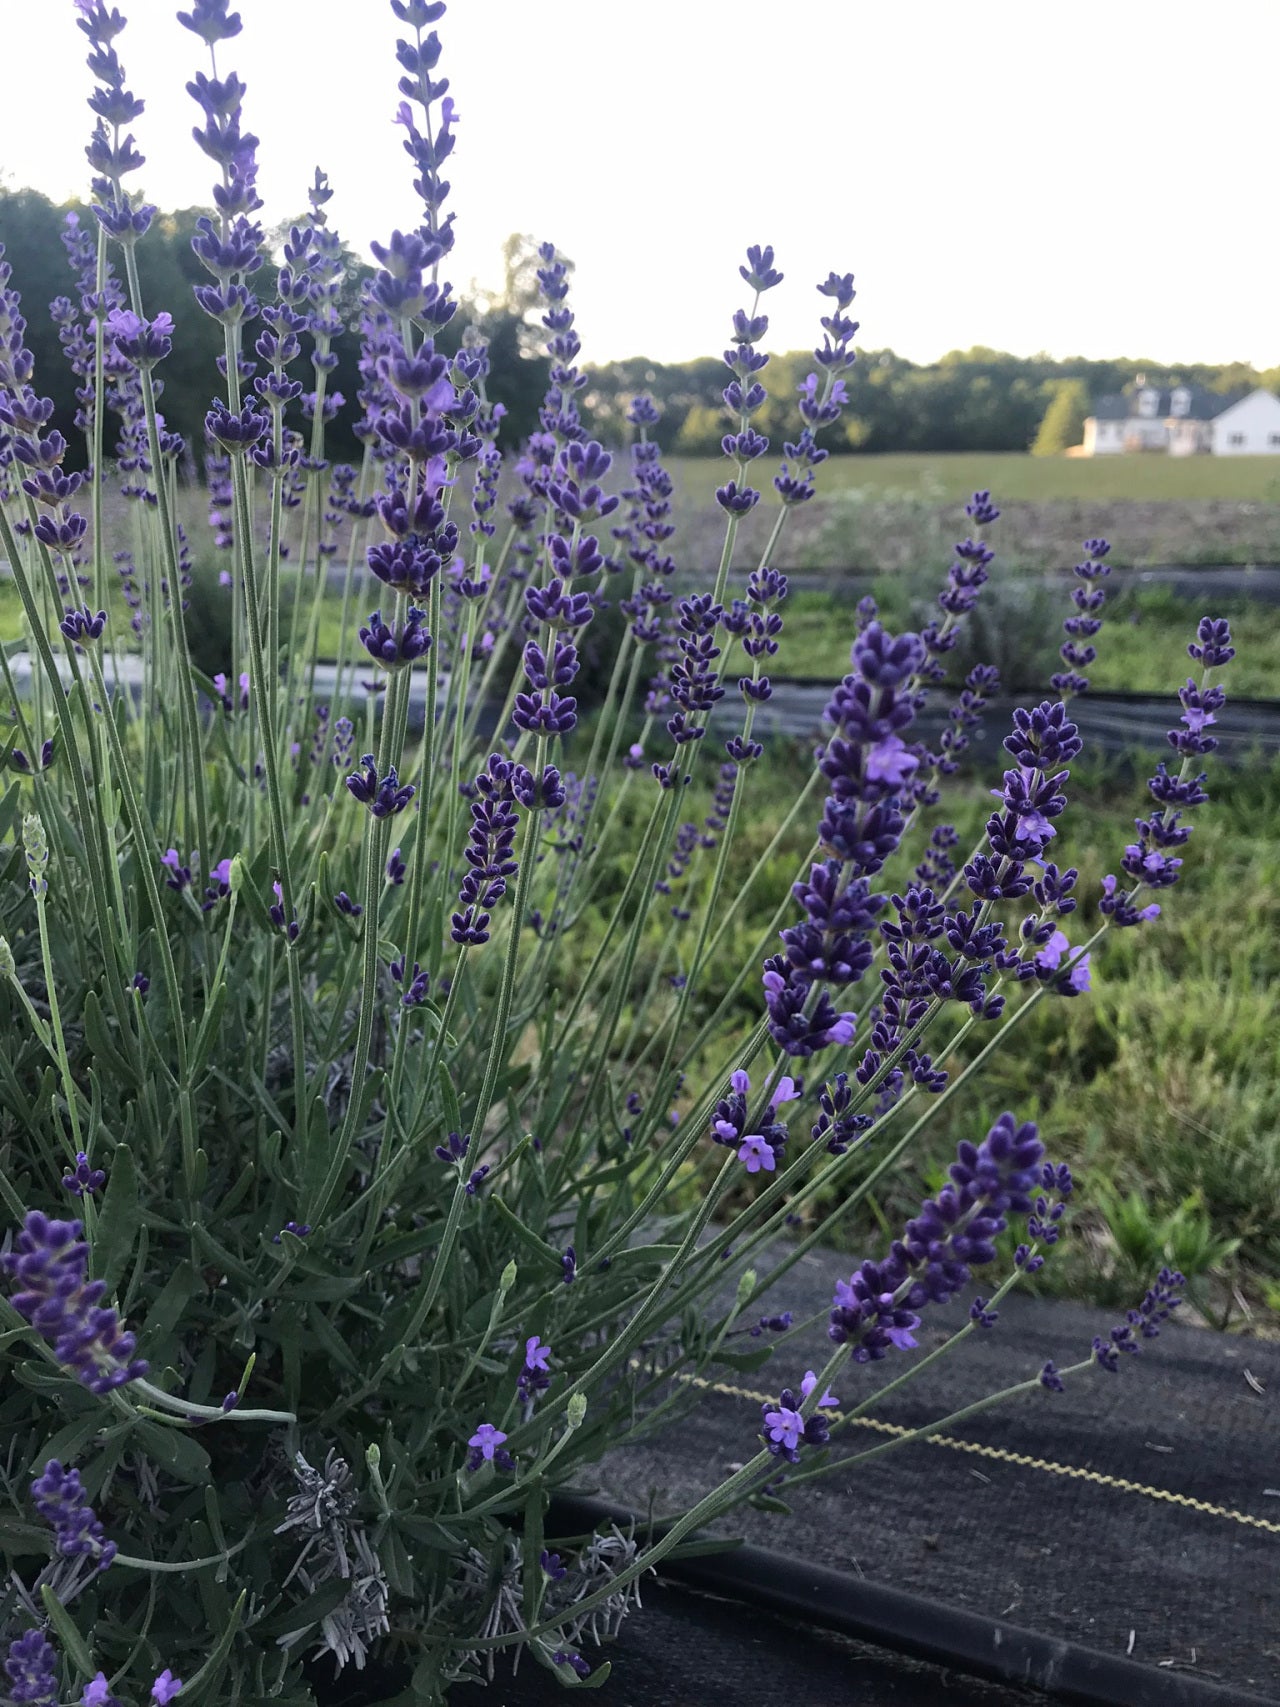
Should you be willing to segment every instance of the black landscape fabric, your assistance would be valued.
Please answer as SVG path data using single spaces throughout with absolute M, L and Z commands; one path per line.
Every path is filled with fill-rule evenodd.
M 1280 1700 L 1280 1343 L 1220 1334 L 1174 1323 L 1114 1375 L 1092 1369 L 1058 1395 L 1041 1390 L 959 1424 L 950 1442 L 921 1441 L 797 1488 L 791 1516 L 741 1511 L 721 1527 L 759 1546 L 1132 1660 Z M 704 1389 L 693 1417 L 648 1444 L 618 1452 L 602 1468 L 598 1491 L 609 1499 L 660 1515 L 684 1510 L 757 1448 L 759 1402 L 821 1363 L 830 1350 L 821 1322 L 754 1376 L 728 1377 L 739 1394 Z M 1037 1372 L 1048 1357 L 1063 1366 L 1080 1359 L 1113 1319 L 1101 1308 L 1015 1297 L 1005 1300 L 997 1326 L 978 1333 L 884 1401 L 875 1416 L 903 1428 L 918 1427 Z M 828 1306 L 841 1258 L 810 1252 L 768 1306 L 793 1309 L 797 1321 Z M 906 1366 L 903 1358 L 846 1370 L 835 1385 L 838 1398 L 852 1405 Z M 959 1303 L 925 1316 L 917 1358 L 966 1319 Z M 877 1443 L 883 1436 L 856 1426 L 835 1447 L 843 1457 Z M 737 1702 L 774 1699 L 741 1678 Z M 642 1641 L 643 1613 L 633 1618 L 635 1641 Z

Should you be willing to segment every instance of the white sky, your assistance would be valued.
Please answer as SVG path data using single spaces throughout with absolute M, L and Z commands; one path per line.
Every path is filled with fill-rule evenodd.
M 514 229 L 552 240 L 577 263 L 573 297 L 587 360 L 644 353 L 664 360 L 719 353 L 744 289 L 735 270 L 748 242 L 772 242 L 787 281 L 767 298 L 774 349 L 811 344 L 822 302 L 811 287 L 832 268 L 857 274 L 860 342 L 925 360 L 975 343 L 1028 352 L 1280 364 L 1280 243 L 1274 77 L 1280 54 L 1279 0 L 913 0 L 454 0 L 438 28 L 460 120 L 451 174 L 458 232 L 453 283 L 499 284 L 501 240 Z M 259 138 L 266 222 L 300 212 L 315 164 L 331 174 L 333 223 L 357 248 L 418 221 L 409 165 L 394 127 L 397 24 L 385 0 L 238 0 L 245 27 L 219 60 L 247 80 L 246 124 Z M 0 109 L 0 178 L 61 198 L 85 191 L 89 77 L 71 0 L 0 0 L 5 76 Z M 131 22 L 117 43 L 132 88 L 148 105 L 134 130 L 148 162 L 138 181 L 162 208 L 206 203 L 214 170 L 189 137 L 197 112 L 183 85 L 207 61 L 203 44 L 176 23 L 177 0 L 114 0 Z

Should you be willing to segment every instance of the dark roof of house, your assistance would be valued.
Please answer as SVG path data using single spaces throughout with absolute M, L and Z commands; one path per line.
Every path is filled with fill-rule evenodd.
M 1103 420 L 1151 419 L 1162 420 L 1170 419 L 1211 420 L 1240 398 L 1211 392 L 1197 385 L 1173 388 L 1141 387 L 1142 391 L 1157 390 L 1157 405 L 1153 416 L 1141 417 L 1138 406 L 1139 388 L 1123 394 L 1115 394 L 1099 397 L 1093 401 L 1092 413 L 1095 418 Z M 1172 390 L 1182 390 L 1189 393 L 1188 408 L 1175 415 L 1172 402 Z

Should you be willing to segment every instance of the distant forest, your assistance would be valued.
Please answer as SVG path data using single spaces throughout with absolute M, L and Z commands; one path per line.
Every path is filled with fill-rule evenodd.
M 847 384 L 850 400 L 839 437 L 827 437 L 829 449 L 869 452 L 1025 452 L 1035 443 L 1046 413 L 1067 387 L 1077 407 L 1083 398 L 1121 391 L 1140 373 L 1159 384 L 1191 383 L 1229 394 L 1262 385 L 1280 391 L 1280 368 L 1261 372 L 1247 365 L 1164 364 L 1147 357 L 1109 359 L 1021 357 L 983 347 L 949 353 L 935 364 L 917 364 L 889 350 L 863 350 Z M 199 450 L 204 412 L 220 383 L 215 363 L 222 346 L 221 328 L 196 308 L 190 288 L 208 279 L 189 246 L 201 207 L 158 215 L 137 250 L 144 306 L 149 315 L 167 309 L 176 325 L 173 354 L 161 367 L 166 421 Z M 73 207 L 89 222 L 93 216 L 79 204 L 56 205 L 35 190 L 0 190 L 0 231 L 28 323 L 27 342 L 36 358 L 36 384 L 57 406 L 57 423 L 74 448 L 74 380 L 62 355 L 47 305 L 74 285 L 60 237 L 64 215 Z M 649 391 L 663 408 L 655 436 L 668 453 L 713 454 L 727 425 L 719 397 L 727 375 L 718 355 L 686 363 L 664 363 L 639 357 L 592 366 L 584 402 L 595 432 L 606 441 L 624 441 L 626 404 L 637 391 Z M 454 347 L 466 324 L 478 325 L 490 343 L 493 371 L 488 392 L 507 407 L 502 439 L 510 447 L 536 429 L 538 405 L 546 384 L 547 361 L 540 353 L 534 241 L 516 234 L 506 244 L 505 282 L 499 292 L 462 304 L 440 343 Z M 813 365 L 808 351 L 774 357 L 763 376 L 770 400 L 756 423 L 778 449 L 798 428 L 794 390 Z M 328 382 L 350 405 L 329 430 L 330 455 L 336 460 L 359 461 L 360 448 L 348 424 L 356 412 L 358 336 L 350 330 L 334 341 L 339 366 Z M 340 309 L 349 325 L 355 323 L 367 264 L 350 251 L 350 269 Z M 289 223 L 268 236 L 277 251 Z

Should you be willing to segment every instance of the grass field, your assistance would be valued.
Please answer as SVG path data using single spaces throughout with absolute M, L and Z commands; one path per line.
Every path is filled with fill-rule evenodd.
M 1259 1321 L 1280 1320 L 1280 771 L 1217 774 L 1187 849 L 1183 881 L 1164 896 L 1162 916 L 1142 929 L 1110 932 L 1093 959 L 1091 992 L 1077 999 L 1045 1001 L 996 1057 L 921 1136 L 910 1167 L 892 1177 L 876 1207 L 885 1231 L 901 1224 L 923 1191 L 935 1189 L 959 1138 L 981 1133 L 1005 1108 L 1039 1122 L 1051 1153 L 1069 1160 L 1081 1186 L 1074 1232 L 1041 1277 L 1048 1290 L 1114 1305 L 1145 1286 L 1144 1271 L 1168 1260 L 1195 1276 L 1193 1295 L 1207 1319 L 1242 1321 L 1233 1282 Z M 744 895 L 741 926 L 718 952 L 707 990 L 723 990 L 795 876 L 813 829 L 801 825 L 750 883 L 751 872 L 812 764 L 808 751 L 776 744 L 745 786 L 745 815 L 725 888 Z M 1115 865 L 1147 796 L 1142 777 L 1120 767 L 1089 772 L 1088 754 L 1073 776 L 1054 854 L 1080 869 L 1081 912 L 1067 926 L 1077 941 L 1096 927 L 1098 883 Z M 986 777 L 958 781 L 931 817 L 954 821 L 968 849 L 991 808 Z M 677 999 L 673 992 L 638 975 L 633 996 L 641 1027 Z M 744 986 L 728 1021 L 746 1038 L 759 1013 L 758 976 Z M 657 919 L 651 947 L 665 935 L 668 970 L 678 971 L 689 942 Z M 877 883 L 900 889 L 917 853 L 900 855 Z M 693 820 L 709 803 L 704 780 L 697 780 L 683 808 Z M 705 861 L 680 899 L 686 907 L 707 875 Z M 871 983 L 849 992 L 855 1009 L 875 997 Z M 594 924 L 586 919 L 579 952 L 589 952 Z M 841 1227 L 831 1241 L 856 1255 Z M 699 1085 L 709 1062 L 690 1071 L 689 1085 Z
M 1161 501 L 1226 500 L 1280 503 L 1280 456 L 1171 458 L 1165 455 L 1128 455 L 1093 458 L 1038 457 L 1014 453 L 983 454 L 901 454 L 832 456 L 819 471 L 820 490 L 827 495 L 859 489 L 874 498 L 908 498 L 939 504 L 963 503 L 975 489 L 988 488 L 1002 501 L 1097 500 Z M 708 498 L 725 478 L 724 458 L 672 458 L 668 464 L 683 494 Z
M 1158 589 L 1130 592 L 1115 589 L 1097 645 L 1099 657 L 1088 673 L 1095 690 L 1173 695 L 1188 670 L 1185 648 L 1201 609 Z M 949 677 L 958 681 L 973 662 L 995 662 L 1009 691 L 1041 690 L 1058 664 L 1055 651 L 1062 638 L 1059 625 L 1069 609 L 1066 588 L 1033 588 L 1015 601 L 991 587 L 980 610 L 979 624 L 952 662 Z M 800 591 L 790 598 L 784 610 L 785 627 L 771 672 L 778 677 L 840 678 L 849 669 L 849 650 L 856 628 L 854 604 L 864 585 L 849 594 Z M 1280 698 L 1280 614 L 1274 606 L 1218 600 L 1213 613 L 1232 616 L 1239 644 L 1229 687 L 1238 698 Z M 917 627 L 931 615 L 932 582 L 907 588 L 888 578 L 875 586 L 885 623 L 896 628 Z M 330 595 L 322 604 L 317 655 L 328 660 L 337 656 L 342 600 Z M 14 587 L 0 584 L 0 641 L 15 641 L 22 632 L 21 607 Z M 356 625 L 368 616 L 367 601 L 355 603 L 353 620 Z M 117 606 L 115 620 L 123 620 L 124 610 Z
M 1116 595 L 1104 611 L 1105 625 L 1095 641 L 1099 657 L 1087 672 L 1095 690 L 1173 696 L 1189 670 L 1186 647 L 1202 609 L 1154 590 Z M 1059 623 L 1070 610 L 1067 587 L 1035 589 L 1018 606 L 998 604 L 982 613 L 981 632 L 962 642 L 963 649 L 948 678 L 959 679 L 970 662 L 994 662 L 1009 691 L 1046 690 L 1047 677 L 1061 666 L 1055 652 L 1062 639 Z M 850 645 L 856 628 L 852 596 L 800 592 L 788 601 L 774 674 L 837 679 L 849 669 Z M 1274 605 L 1212 601 L 1212 614 L 1231 616 L 1239 643 L 1228 690 L 1238 698 L 1280 698 L 1280 614 Z M 882 611 L 890 627 L 918 626 L 924 614 L 892 599 L 892 588 L 883 588 Z

